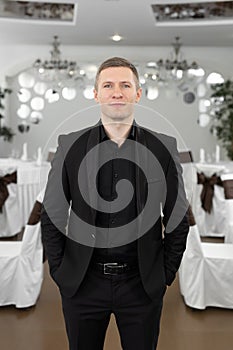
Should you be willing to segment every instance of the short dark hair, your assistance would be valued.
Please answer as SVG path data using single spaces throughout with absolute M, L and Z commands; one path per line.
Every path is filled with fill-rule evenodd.
M 118 57 L 113 57 L 104 61 L 98 68 L 95 80 L 95 88 L 97 91 L 98 85 L 98 81 L 100 73 L 105 69 L 112 67 L 126 67 L 130 69 L 133 72 L 137 90 L 140 86 L 139 79 L 139 75 L 137 70 L 136 68 L 131 62 L 124 58 Z

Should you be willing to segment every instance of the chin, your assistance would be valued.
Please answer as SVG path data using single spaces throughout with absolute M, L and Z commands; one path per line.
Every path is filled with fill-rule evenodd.
M 117 121 L 122 121 L 128 118 L 128 116 L 111 116 L 112 120 Z
M 132 116 L 132 113 L 109 113 L 108 117 L 115 121 L 117 120 L 121 121 L 126 120 Z

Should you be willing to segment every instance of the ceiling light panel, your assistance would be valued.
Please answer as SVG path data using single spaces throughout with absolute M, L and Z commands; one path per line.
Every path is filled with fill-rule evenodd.
M 14 1 L 0 0 L 0 18 L 22 20 L 44 21 L 49 22 L 72 23 L 75 21 L 77 9 L 77 2 L 61 2 L 27 1 Z
M 199 22 L 204 20 L 213 21 L 227 19 L 225 20 L 233 19 L 233 1 L 225 1 L 211 2 L 206 2 L 178 3 L 152 4 L 151 6 L 156 22 L 157 23 L 170 22 Z

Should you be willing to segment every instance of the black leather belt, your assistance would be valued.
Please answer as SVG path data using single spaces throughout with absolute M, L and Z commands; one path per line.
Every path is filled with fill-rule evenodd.
M 92 265 L 93 268 L 101 272 L 105 275 L 117 275 L 125 273 L 129 271 L 136 270 L 137 268 L 137 264 L 121 263 L 105 263 L 93 262 Z

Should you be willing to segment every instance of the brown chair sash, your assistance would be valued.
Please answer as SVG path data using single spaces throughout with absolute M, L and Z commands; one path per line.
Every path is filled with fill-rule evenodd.
M 227 199 L 233 199 L 233 179 L 229 179 L 231 180 L 227 180 L 223 181 L 224 192 L 226 200 Z
M 194 226 L 196 224 L 194 216 L 192 210 L 191 205 L 189 205 L 187 213 L 188 213 L 188 218 L 189 226 Z
M 213 204 L 214 189 L 214 185 L 224 186 L 223 185 L 220 177 L 215 174 L 214 174 L 210 177 L 206 177 L 204 173 L 197 173 L 197 183 L 203 185 L 203 188 L 201 194 L 201 199 L 202 207 L 206 212 L 211 213 Z
M 51 152 L 50 150 L 47 157 L 47 161 L 50 162 L 53 160 L 55 153 L 56 152 Z
M 17 183 L 17 173 L 16 171 L 10 174 L 6 174 L 5 176 L 0 177 L 0 213 L 2 212 L 3 206 L 9 195 L 9 192 L 7 186 L 8 185 L 11 183 Z
M 180 162 L 181 163 L 188 163 L 193 162 L 193 158 L 192 153 L 191 151 L 182 151 L 184 152 L 179 152 Z
M 29 219 L 27 224 L 30 225 L 35 225 L 40 221 L 42 205 L 40 202 L 36 201 L 31 212 Z

